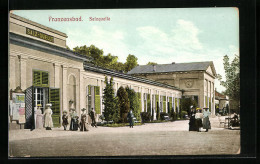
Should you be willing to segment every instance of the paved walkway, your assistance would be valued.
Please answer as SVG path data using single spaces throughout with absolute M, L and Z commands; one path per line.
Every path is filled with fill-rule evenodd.
M 65 131 L 61 128 L 55 128 L 51 131 L 41 130 L 36 129 L 32 131 L 26 129 L 20 130 L 11 130 L 9 133 L 10 156 L 15 157 L 31 157 L 54 156 L 97 156 L 148 155 L 189 155 L 228 154 L 235 154 L 239 153 L 240 143 L 240 130 L 230 130 L 219 127 L 219 122 L 217 117 L 213 118 L 210 118 L 212 129 L 208 132 L 188 132 L 188 120 L 184 120 L 164 123 L 147 123 L 144 125 L 138 126 L 134 126 L 134 128 L 124 127 L 106 127 L 90 128 L 90 131 L 86 132 L 74 131 Z
M 172 122 L 156 123 L 146 123 L 143 125 L 137 126 L 133 126 L 135 127 L 131 129 L 129 127 L 106 127 L 98 126 L 98 128 L 89 127 L 90 130 L 88 132 L 72 131 L 66 130 L 68 131 L 64 131 L 62 127 L 60 128 L 54 128 L 50 131 L 43 129 L 36 129 L 32 131 L 29 130 L 31 129 L 11 130 L 9 132 L 9 141 L 17 140 L 32 139 L 34 138 L 51 137 L 72 136 L 75 135 L 84 135 L 84 133 L 92 134 L 113 133 L 128 133 L 129 129 L 133 132 L 148 132 L 165 131 L 169 132 L 174 131 L 188 131 L 189 127 L 188 122 L 189 124 L 189 120 L 181 120 Z M 217 117 L 213 118 L 210 118 L 212 129 L 210 129 L 214 131 L 217 130 L 224 130 L 223 126 L 219 128 L 219 122 Z M 224 120 L 224 118 L 222 115 L 221 119 Z

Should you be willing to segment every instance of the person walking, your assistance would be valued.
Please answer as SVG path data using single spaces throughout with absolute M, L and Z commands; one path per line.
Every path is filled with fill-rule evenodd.
M 127 116 L 128 120 L 129 120 L 129 124 L 130 128 L 133 128 L 134 124 L 134 119 L 133 121 L 134 116 L 132 112 L 132 110 L 130 110 Z
M 77 131 L 78 129 L 77 130 L 78 126 L 76 125 L 77 117 L 78 117 L 76 112 L 74 108 L 72 110 L 71 117 L 70 130 L 73 131 Z
M 86 120 L 87 116 L 85 112 L 87 110 L 84 108 L 80 110 L 82 110 L 81 118 L 80 127 L 80 131 L 87 131 L 86 124 Z
M 208 132 L 208 129 L 211 129 L 210 120 L 209 122 L 209 117 L 210 113 L 208 108 L 204 108 L 203 115 L 203 129 L 206 129 L 206 132 Z
M 195 116 L 196 112 L 195 111 L 191 111 L 191 115 L 189 123 L 189 131 L 197 131 L 196 125 L 196 121 Z
M 43 105 L 39 104 L 37 105 L 36 116 L 36 129 L 42 129 L 43 127 L 43 115 L 41 110 L 41 106 Z
M 201 127 L 203 127 L 202 122 L 203 114 L 201 113 L 201 109 L 199 108 L 197 108 L 197 113 L 195 115 L 195 120 L 196 118 L 195 122 L 196 130 L 199 132 L 201 132 Z
M 95 112 L 93 108 L 92 109 L 89 114 L 91 118 L 92 122 L 91 125 L 92 127 L 96 127 L 97 128 L 95 117 Z
M 53 130 L 51 129 L 53 126 L 52 115 L 53 113 L 50 107 L 51 107 L 52 104 L 46 104 L 47 109 L 45 109 L 44 114 L 43 114 L 45 119 L 44 120 L 44 126 L 46 129 L 47 130 Z
M 65 131 L 67 128 L 68 122 L 68 118 L 67 111 L 65 110 L 63 111 L 62 122 L 63 120 L 62 124 L 64 128 Z

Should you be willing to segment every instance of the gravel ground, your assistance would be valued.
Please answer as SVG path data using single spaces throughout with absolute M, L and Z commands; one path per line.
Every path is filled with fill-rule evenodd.
M 39 129 L 31 131 L 27 129 L 19 130 L 13 130 L 9 131 L 9 153 L 11 157 L 36 157 L 57 156 L 61 157 L 76 156 L 99 156 L 152 155 L 210 155 L 214 154 L 218 155 L 227 154 L 238 154 L 240 149 L 240 130 L 230 130 L 219 127 L 218 117 L 210 118 L 212 129 L 208 132 L 188 132 L 188 120 L 177 121 L 164 123 L 150 123 L 140 126 L 134 126 L 134 128 L 124 127 L 102 127 L 94 128 L 90 127 L 90 131 L 86 132 L 74 131 L 65 131 L 61 128 L 55 128 L 51 131 L 47 131 L 43 129 Z

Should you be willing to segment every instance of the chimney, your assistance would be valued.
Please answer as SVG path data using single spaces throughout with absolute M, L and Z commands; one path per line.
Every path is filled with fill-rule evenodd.
M 153 65 L 153 72 L 157 71 L 156 70 L 156 65 Z
M 175 62 L 172 62 L 172 64 L 175 64 Z

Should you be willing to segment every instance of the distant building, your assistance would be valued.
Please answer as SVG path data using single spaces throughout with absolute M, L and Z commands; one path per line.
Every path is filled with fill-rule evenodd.
M 137 77 L 142 77 L 160 82 L 174 86 L 184 90 L 183 96 L 187 97 L 191 97 L 197 101 L 200 108 L 209 107 L 210 111 L 215 115 L 215 94 L 214 90 L 215 84 L 216 73 L 214 65 L 212 61 L 208 61 L 204 62 L 180 63 L 165 64 L 151 65 L 141 65 L 136 67 L 127 73 Z
M 216 113 L 220 113 L 218 112 L 221 111 L 229 106 L 229 100 L 228 96 L 222 94 L 216 91 L 215 92 L 215 103 Z M 230 111 L 225 111 L 228 112 Z

